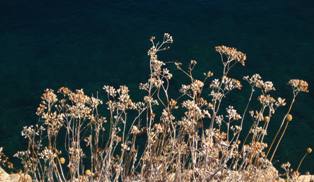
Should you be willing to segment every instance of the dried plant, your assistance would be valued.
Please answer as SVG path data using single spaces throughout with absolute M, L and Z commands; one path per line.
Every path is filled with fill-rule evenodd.
M 293 91 L 293 98 L 284 117 L 280 127 L 269 149 L 265 140 L 270 123 L 277 109 L 286 105 L 286 100 L 280 97 L 276 98 L 270 94 L 276 89 L 271 81 L 264 81 L 259 74 L 243 77 L 244 83 L 230 76 L 230 70 L 238 64 L 245 66 L 246 54 L 234 48 L 223 46 L 218 46 L 214 48 L 220 55 L 223 66 L 222 76 L 214 79 L 214 75 L 210 70 L 201 78 L 195 78 L 193 73 L 198 61 L 192 60 L 186 68 L 179 62 L 170 62 L 166 63 L 158 58 L 159 52 L 167 50 L 173 42 L 172 36 L 166 32 L 161 42 L 156 42 L 155 37 L 150 38 L 152 46 L 148 51 L 150 72 L 147 82 L 139 84 L 139 89 L 145 94 L 140 101 L 134 101 L 129 94 L 128 86 L 121 86 L 117 88 L 107 85 L 103 87 L 105 99 L 86 95 L 83 90 L 71 90 L 63 86 L 56 92 L 50 89 L 45 90 L 41 98 L 42 100 L 37 110 L 39 121 L 38 125 L 26 127 L 22 130 L 22 135 L 28 142 L 27 150 L 17 152 L 14 156 L 21 159 L 24 173 L 28 173 L 36 181 L 186 181 L 282 181 L 278 172 L 273 166 L 271 162 L 291 118 L 292 107 L 297 95 L 301 92 L 308 92 L 308 85 L 306 81 L 293 79 L 289 81 Z M 226 102 L 225 98 L 230 96 L 230 92 L 243 89 L 246 85 L 251 90 L 247 103 L 239 111 L 230 103 Z M 166 66 L 173 63 L 177 69 L 188 77 L 188 83 L 182 83 L 179 94 L 174 96 L 170 96 L 172 74 Z M 286 172 L 286 179 L 294 179 L 296 173 L 291 170 L 290 165 L 282 165 Z M 247 134 L 243 132 L 243 125 L 251 126 Z M 252 102 L 258 102 L 258 109 L 251 109 Z M 266 158 L 275 144 L 275 148 L 270 159 Z M 253 122 L 247 124 L 248 119 Z M 285 129 L 281 131 L 285 123 Z

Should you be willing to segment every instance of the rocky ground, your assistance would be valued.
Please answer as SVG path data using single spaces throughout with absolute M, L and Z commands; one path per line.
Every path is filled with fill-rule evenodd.
M 27 175 L 21 173 L 17 173 L 9 174 L 1 168 L 0 169 L 0 182 L 32 182 L 31 176 Z
M 1 167 L 0 169 L 0 182 L 31 182 L 32 180 L 30 176 L 22 173 L 17 173 L 9 174 L 4 170 Z M 314 182 L 314 175 L 301 175 L 296 182 Z M 279 180 L 284 182 L 285 180 L 281 179 L 283 180 Z

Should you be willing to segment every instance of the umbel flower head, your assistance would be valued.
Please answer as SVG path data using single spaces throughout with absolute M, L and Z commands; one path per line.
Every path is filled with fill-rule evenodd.
M 288 83 L 291 87 L 292 85 L 293 90 L 299 92 L 307 92 L 305 93 L 309 92 L 308 85 L 308 83 L 306 81 L 298 79 L 291 79 Z
M 245 64 L 246 58 L 246 54 L 242 53 L 244 52 L 239 51 L 235 48 L 229 47 L 222 45 L 220 46 L 216 46 L 215 49 L 219 54 L 224 55 L 228 58 L 228 62 L 229 60 L 230 62 L 234 60 L 240 63 L 244 66 Z

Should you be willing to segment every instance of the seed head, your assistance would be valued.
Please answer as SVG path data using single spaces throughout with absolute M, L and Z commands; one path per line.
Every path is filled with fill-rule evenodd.
M 65 164 L 65 160 L 66 161 L 64 157 L 62 157 L 59 159 L 61 164 Z
M 270 121 L 270 117 L 269 116 L 265 116 L 263 119 L 264 122 L 267 123 Z
M 307 153 L 310 154 L 312 153 L 312 148 L 310 147 L 309 146 L 306 150 Z
M 290 114 L 289 113 L 286 117 L 286 119 L 284 119 L 288 122 L 291 122 L 293 120 L 293 116 Z

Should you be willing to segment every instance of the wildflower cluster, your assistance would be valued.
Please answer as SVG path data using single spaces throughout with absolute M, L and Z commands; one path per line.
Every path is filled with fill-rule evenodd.
M 4 154 L 3 147 L 0 147 L 0 166 L 10 169 L 12 169 L 14 167 L 12 162 L 10 162 L 8 157 Z
M 28 150 L 18 152 L 15 156 L 21 159 L 25 172 L 32 176 L 34 181 L 172 181 L 281 181 L 279 174 L 271 162 L 288 124 L 292 120 L 291 109 L 298 92 L 308 92 L 308 85 L 306 81 L 300 80 L 292 80 L 288 82 L 293 87 L 293 98 L 283 119 L 282 127 L 278 128 L 278 133 L 274 138 L 272 144 L 268 145 L 265 141 L 270 123 L 278 108 L 283 107 L 287 104 L 286 99 L 271 95 L 275 88 L 271 81 L 263 81 L 259 74 L 244 77 L 246 84 L 229 74 L 230 69 L 238 63 L 245 67 L 246 54 L 232 47 L 222 46 L 214 47 L 220 55 L 223 66 L 223 75 L 217 79 L 210 70 L 201 78 L 195 78 L 193 71 L 197 64 L 197 60 L 192 60 L 186 69 L 179 61 L 174 63 L 175 67 L 181 72 L 188 77 L 188 83 L 183 83 L 179 91 L 179 95 L 173 96 L 169 95 L 170 81 L 173 76 L 166 63 L 158 58 L 158 53 L 168 49 L 173 42 L 172 36 L 166 32 L 161 42 L 156 42 L 155 36 L 150 39 L 152 45 L 148 52 L 150 72 L 146 82 L 140 84 L 139 89 L 144 92 L 144 96 L 138 101 L 132 100 L 128 86 L 115 87 L 108 85 L 103 86 L 104 99 L 87 95 L 82 89 L 73 91 L 65 87 L 60 88 L 57 92 L 50 89 L 44 91 L 41 102 L 36 113 L 40 119 L 40 124 L 24 128 L 22 134 L 28 142 Z M 251 90 L 249 98 L 244 108 L 235 108 L 232 103 L 227 103 L 227 108 L 222 102 L 235 90 L 240 91 L 244 89 L 247 84 Z M 288 164 L 283 166 L 289 179 L 295 174 Z M 252 121 L 246 124 L 251 127 L 246 134 L 242 128 L 248 119 Z M 309 147 L 306 154 L 313 152 Z M 257 107 L 250 107 L 254 101 Z M 252 117 L 246 117 L 248 113 Z
M 243 65 L 244 67 L 246 59 L 246 54 L 242 53 L 244 52 L 239 51 L 235 48 L 229 47 L 222 45 L 220 46 L 216 46 L 215 49 L 220 55 L 223 55 L 227 57 L 227 62 L 236 61 Z
M 291 85 L 294 91 L 297 92 L 309 92 L 308 87 L 308 83 L 306 81 L 297 79 L 293 79 L 289 81 L 289 85 Z

